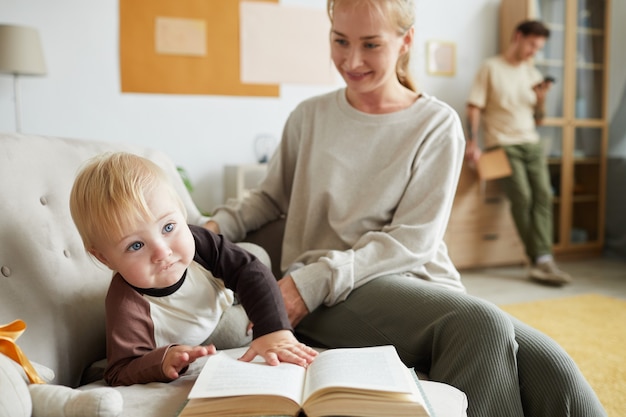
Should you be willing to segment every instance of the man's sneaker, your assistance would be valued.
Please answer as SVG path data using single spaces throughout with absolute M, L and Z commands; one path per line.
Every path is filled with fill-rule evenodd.
M 530 273 L 530 278 L 538 282 L 549 285 L 560 286 L 569 283 L 572 279 L 569 274 L 559 269 L 552 260 L 538 264 L 534 264 L 531 268 Z

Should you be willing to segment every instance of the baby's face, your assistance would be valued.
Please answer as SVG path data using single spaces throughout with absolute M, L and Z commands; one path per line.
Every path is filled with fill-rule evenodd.
M 178 203 L 171 195 L 166 186 L 160 186 L 145 194 L 147 205 L 155 220 L 149 219 L 141 219 L 135 223 L 133 230 L 129 230 L 118 242 L 106 242 L 91 253 L 111 269 L 120 273 L 129 284 L 141 288 L 164 288 L 175 284 L 182 276 L 188 265 L 192 262 L 195 250 L 195 245 L 193 237 Z

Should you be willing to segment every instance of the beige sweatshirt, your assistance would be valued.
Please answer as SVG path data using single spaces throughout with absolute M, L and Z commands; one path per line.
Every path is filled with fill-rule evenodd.
M 465 291 L 459 276 L 449 257 L 443 240 L 463 160 L 465 141 L 460 121 L 456 112 L 444 103 L 424 94 L 411 107 L 395 113 L 376 115 L 363 113 L 350 106 L 345 97 L 345 88 L 304 101 L 292 112 L 285 126 L 280 147 L 269 162 L 267 177 L 258 188 L 242 201 L 232 201 L 217 209 L 213 218 L 228 238 L 239 241 L 245 234 L 287 213 L 285 235 L 282 248 L 282 269 L 289 270 L 310 312 L 322 304 L 333 305 L 345 299 L 352 290 L 376 278 L 389 274 L 404 273 L 454 290 Z
M 502 55 L 498 55 L 487 60 L 482 66 L 476 76 L 469 95 L 468 102 L 482 109 L 485 148 L 530 143 L 536 143 L 539 139 L 534 118 L 534 110 L 537 100 L 533 87 L 543 80 L 542 74 L 529 62 L 524 62 L 518 65 L 510 65 Z

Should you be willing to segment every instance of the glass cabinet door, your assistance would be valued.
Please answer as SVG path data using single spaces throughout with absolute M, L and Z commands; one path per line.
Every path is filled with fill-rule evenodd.
M 605 22 L 606 0 L 578 0 L 576 39 L 576 87 L 575 118 L 580 119 L 599 119 L 603 117 L 603 89 L 605 52 L 604 47 L 606 41 L 605 36 Z
M 570 229 L 570 243 L 577 244 L 592 242 L 599 238 L 599 206 L 601 187 L 601 160 L 603 129 L 592 127 L 577 127 L 575 131 L 574 154 L 574 174 L 572 190 L 572 223 Z
M 575 106 L 574 111 L 575 123 L 573 155 L 572 212 L 569 240 L 571 244 L 584 244 L 598 241 L 601 235 L 600 224 L 602 165 L 603 139 L 606 133 L 602 127 L 590 127 L 586 120 L 603 118 L 604 105 L 605 51 L 606 35 L 605 31 L 607 0 L 578 0 L 577 5 L 575 73 Z
M 501 44 L 510 41 L 509 29 L 524 19 L 536 19 L 542 21 L 550 30 L 550 36 L 546 41 L 544 48 L 535 55 L 533 64 L 545 76 L 553 76 L 556 81 L 546 96 L 544 121 L 537 128 L 546 158 L 552 195 L 553 239 L 556 256 L 601 252 L 604 241 L 605 203 L 608 141 L 607 106 L 608 46 L 609 34 L 606 29 L 612 2 L 608 0 L 499 0 L 501 8 Z
M 543 49 L 536 54 L 535 59 L 535 65 L 540 72 L 547 76 L 552 76 L 556 80 L 546 98 L 546 116 L 558 118 L 563 117 L 564 68 L 565 58 L 566 20 L 566 0 L 535 0 L 534 8 L 537 18 L 546 24 L 550 30 L 550 36 Z

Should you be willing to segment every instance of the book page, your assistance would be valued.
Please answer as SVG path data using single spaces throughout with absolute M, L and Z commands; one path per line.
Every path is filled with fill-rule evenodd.
M 406 367 L 399 358 L 394 346 L 381 346 L 377 347 L 332 349 L 322 352 L 308 368 L 304 392 L 305 399 L 317 390 L 327 387 L 342 387 L 402 393 L 414 393 L 414 383 L 409 377 Z
M 211 398 L 250 395 L 275 395 L 289 398 L 301 405 L 305 374 L 305 368 L 293 364 L 283 363 L 277 366 L 271 366 L 267 364 L 259 357 L 253 362 L 242 362 L 223 352 L 219 352 L 213 356 L 209 357 L 188 396 L 189 399 L 198 398 Z

